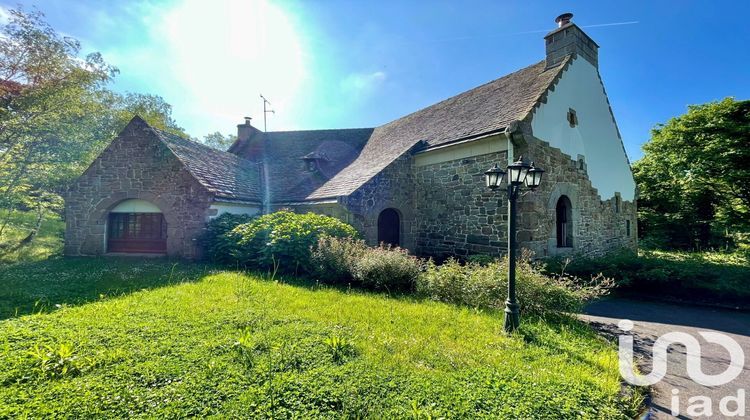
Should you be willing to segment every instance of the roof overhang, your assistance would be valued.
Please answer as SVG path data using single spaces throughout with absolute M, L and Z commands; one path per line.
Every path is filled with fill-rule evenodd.
M 262 203 L 258 201 L 248 200 L 233 198 L 229 197 L 215 196 L 212 201 L 219 203 L 235 204 L 244 205 L 251 205 L 262 206 Z

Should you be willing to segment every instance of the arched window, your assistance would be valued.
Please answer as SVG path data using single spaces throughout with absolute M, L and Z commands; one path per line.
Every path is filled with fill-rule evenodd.
M 383 243 L 395 246 L 400 246 L 400 217 L 397 211 L 392 208 L 387 208 L 380 213 L 378 217 L 378 243 Z
M 107 252 L 146 253 L 166 253 L 166 223 L 160 209 L 148 201 L 136 199 L 122 201 L 109 212 L 107 222 Z
M 572 208 L 571 203 L 568 197 L 563 195 L 559 199 L 556 205 L 556 229 L 557 247 L 572 247 L 573 240 L 572 229 Z

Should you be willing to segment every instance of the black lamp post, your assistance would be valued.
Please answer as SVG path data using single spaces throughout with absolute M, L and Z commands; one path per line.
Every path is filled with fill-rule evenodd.
M 505 309 L 504 330 L 509 333 L 516 330 L 520 323 L 519 307 L 516 297 L 515 269 L 516 263 L 516 202 L 519 191 L 524 184 L 532 191 L 540 185 L 544 170 L 535 167 L 533 162 L 529 165 L 524 162 L 521 156 L 517 161 L 507 166 L 507 172 L 502 169 L 496 164 L 485 172 L 487 187 L 494 191 L 501 186 L 503 178 L 507 173 L 507 190 L 509 206 L 508 241 L 508 296 Z

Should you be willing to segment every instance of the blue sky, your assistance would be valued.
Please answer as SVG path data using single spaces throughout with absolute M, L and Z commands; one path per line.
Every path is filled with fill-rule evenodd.
M 20 4 L 37 6 L 57 30 L 81 40 L 85 51 L 98 51 L 121 71 L 112 86 L 117 90 L 159 94 L 173 105 L 175 120 L 196 138 L 215 131 L 231 133 L 246 114 L 253 117 L 255 126 L 262 127 L 261 92 L 271 101 L 276 114 L 269 116 L 269 130 L 376 126 L 541 60 L 544 55 L 543 33 L 555 27 L 553 20 L 560 12 L 573 11 L 575 21 L 600 45 L 600 70 L 631 161 L 638 159 L 651 127 L 685 111 L 687 105 L 733 96 L 739 99 L 750 99 L 750 1 L 689 2 L 685 1 L 578 2 L 542 1 L 343 1 L 339 0 L 281 1 L 211 1 L 193 0 L 75 1 L 47 0 Z M 0 5 L 6 9 L 18 3 L 0 0 Z M 636 23 L 608 26 L 586 26 L 623 22 Z

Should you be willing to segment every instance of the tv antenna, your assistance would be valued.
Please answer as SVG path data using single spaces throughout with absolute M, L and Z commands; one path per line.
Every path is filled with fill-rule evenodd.
M 264 128 L 264 132 L 267 132 L 267 113 L 271 113 L 275 114 L 275 110 L 267 109 L 267 105 L 271 105 L 271 103 L 261 94 L 260 93 L 260 97 L 263 101 L 263 110 Z

